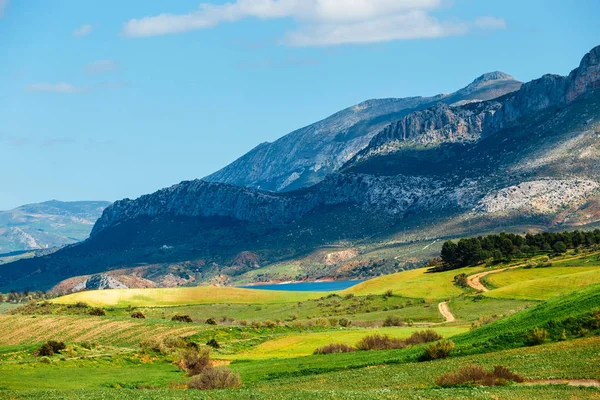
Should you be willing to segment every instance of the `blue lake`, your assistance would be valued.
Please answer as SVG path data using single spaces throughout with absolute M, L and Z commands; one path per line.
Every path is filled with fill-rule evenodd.
M 239 286 L 243 288 L 262 290 L 271 290 L 294 291 L 308 291 L 323 292 L 343 290 L 363 282 L 365 280 L 347 280 L 343 281 L 319 282 L 303 282 L 295 283 L 275 284 L 271 284 L 247 286 Z

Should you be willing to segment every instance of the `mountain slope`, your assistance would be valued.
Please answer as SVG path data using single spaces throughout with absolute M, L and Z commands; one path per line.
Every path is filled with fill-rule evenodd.
M 499 229 L 521 232 L 528 229 L 550 229 L 570 225 L 583 226 L 600 221 L 600 59 L 598 46 L 585 56 L 580 66 L 567 77 L 547 76 L 524 85 L 519 91 L 491 100 L 454 106 L 438 105 L 405 116 L 373 138 L 370 145 L 342 169 L 312 187 L 285 193 L 266 192 L 224 184 L 200 181 L 185 182 L 138 199 L 120 201 L 107 208 L 96 225 L 89 240 L 48 256 L 0 266 L 0 288 L 49 287 L 66 278 L 128 268 L 130 273 L 166 285 L 193 285 L 205 282 L 225 283 L 249 271 L 283 260 L 293 261 L 325 246 L 357 247 L 359 256 L 328 267 L 316 267 L 319 276 L 336 277 L 372 276 L 399 267 L 399 262 L 410 259 L 408 253 L 399 260 L 393 246 L 422 242 L 423 250 L 434 240 L 488 232 Z
M 336 171 L 347 161 L 368 144 L 370 139 L 389 123 L 399 119 L 413 110 L 428 107 L 435 103 L 456 104 L 488 100 L 518 90 L 522 84 L 509 75 L 497 71 L 482 75 L 466 87 L 454 93 L 428 97 L 370 100 L 339 112 L 326 119 L 291 133 L 272 143 L 263 143 L 221 170 L 205 178 L 206 181 L 218 182 L 272 191 L 288 191 L 312 185 L 320 181 L 329 174 Z
M 54 200 L 42 203 L 25 205 L 8 211 L 0 211 L 0 253 L 5 253 L 24 250 L 34 250 L 71 244 L 87 238 L 96 220 L 101 216 L 102 212 L 111 203 L 99 201 L 62 202 Z

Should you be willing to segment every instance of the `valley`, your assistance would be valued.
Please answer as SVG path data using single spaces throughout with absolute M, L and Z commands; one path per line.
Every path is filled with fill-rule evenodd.
M 434 273 L 419 269 L 371 279 L 338 292 L 299 292 L 213 287 L 86 291 L 7 309 L 0 316 L 0 346 L 1 398 L 25 399 L 43 396 L 52 399 L 101 397 L 152 399 L 167 395 L 174 398 L 205 398 L 203 393 L 183 389 L 188 378 L 174 363 L 182 350 L 176 340 L 210 349 L 215 368 L 228 368 L 240 375 L 243 389 L 215 391 L 211 398 L 257 398 L 274 399 L 302 396 L 331 399 L 341 395 L 356 398 L 414 398 L 420 396 L 436 399 L 478 398 L 480 387 L 439 388 L 435 378 L 464 365 L 504 365 L 525 378 L 525 382 L 487 388 L 485 392 L 510 399 L 573 397 L 593 398 L 599 394 L 594 385 L 600 381 L 596 360 L 600 353 L 600 302 L 598 284 L 590 277 L 600 272 L 598 249 L 588 248 L 559 255 L 550 253 L 551 266 L 539 264 L 544 255 L 518 259 L 488 267 L 481 265 Z M 384 335 L 400 341 L 427 329 L 455 343 L 448 359 L 420 361 L 425 344 L 387 350 L 360 350 L 343 354 L 312 355 L 316 349 L 334 342 L 356 347 L 365 336 Z M 32 354 L 49 339 L 65 343 L 66 349 L 45 360 Z M 543 342 L 532 345 L 528 337 L 535 328 L 545 330 Z M 478 277 L 485 290 L 471 288 L 472 277 Z M 454 277 L 465 275 L 469 284 L 462 287 Z M 189 322 L 173 321 L 176 315 L 189 315 Z M 574 386 L 555 385 L 569 380 Z M 89 315 L 99 308 L 103 316 Z M 131 318 L 138 313 L 143 319 Z

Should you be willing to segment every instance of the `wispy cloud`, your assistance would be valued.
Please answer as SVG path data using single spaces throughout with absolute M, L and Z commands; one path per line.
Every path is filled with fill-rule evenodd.
M 483 16 L 477 18 L 475 22 L 475 26 L 481 29 L 492 29 L 490 30 L 498 29 L 502 29 L 506 28 L 507 24 L 505 20 L 501 18 L 498 18 L 490 16 Z
M 231 23 L 247 18 L 255 18 L 263 20 L 288 18 L 297 21 L 298 29 L 287 33 L 282 40 L 283 44 L 291 46 L 327 46 L 345 44 L 371 43 L 422 38 L 432 38 L 466 34 L 471 28 L 490 29 L 505 28 L 503 20 L 488 16 L 479 18 L 474 22 L 462 22 L 453 20 L 441 21 L 431 15 L 431 12 L 442 7 L 446 1 L 439 0 L 250 0 L 238 0 L 221 5 L 201 4 L 198 9 L 186 14 L 163 14 L 130 20 L 123 26 L 123 33 L 130 37 L 140 37 L 172 34 L 195 30 L 211 28 L 223 23 Z
M 128 82 L 122 81 L 108 81 L 110 82 L 105 82 L 97 84 L 96 87 L 102 89 L 112 89 L 121 88 L 129 86 Z
M 5 9 L 7 8 L 8 4 L 8 0 L 0 0 L 0 17 L 3 17 L 4 15 Z
M 100 60 L 86 65 L 84 69 L 86 74 L 99 74 L 116 71 L 118 68 L 117 64 L 112 60 Z
M 24 146 L 30 143 L 30 139 L 22 136 L 4 135 L 0 135 L 0 142 L 12 147 L 19 147 Z
M 72 33 L 74 37 L 83 37 L 88 35 L 93 30 L 93 26 L 89 24 L 85 24 L 80 27 L 74 30 Z
M 57 93 L 66 94 L 73 94 L 85 92 L 90 89 L 86 87 L 78 87 L 68 83 L 60 82 L 62 83 L 42 83 L 30 84 L 24 89 L 29 92 Z
M 45 140 L 41 142 L 40 147 L 43 148 L 48 148 L 57 146 L 62 145 L 66 145 L 75 143 L 77 141 L 73 138 L 67 137 L 57 137 L 53 138 L 50 138 Z

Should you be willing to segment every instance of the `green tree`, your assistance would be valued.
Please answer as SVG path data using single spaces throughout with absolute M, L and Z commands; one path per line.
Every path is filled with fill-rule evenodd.
M 567 247 L 565 243 L 561 241 L 559 241 L 554 244 L 553 249 L 556 253 L 560 253 L 561 254 L 566 252 L 567 251 Z

